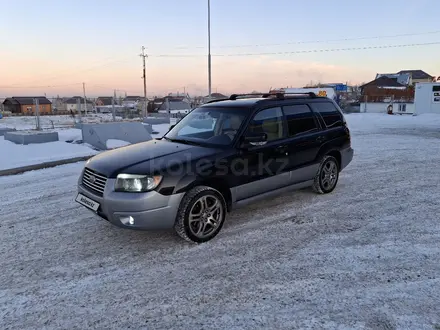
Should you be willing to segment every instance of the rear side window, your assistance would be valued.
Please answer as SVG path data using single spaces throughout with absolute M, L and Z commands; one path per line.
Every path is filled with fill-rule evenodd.
M 325 123 L 327 128 L 337 127 L 342 126 L 344 121 L 342 115 L 338 109 L 337 109 L 333 103 L 329 102 L 324 102 L 322 103 L 312 103 L 310 104 L 313 110 L 321 115 Z
M 318 129 L 318 127 L 313 114 L 310 109 L 307 105 L 292 105 L 283 107 L 283 109 L 286 119 L 288 127 L 288 133 L 290 137 L 296 135 L 313 131 Z

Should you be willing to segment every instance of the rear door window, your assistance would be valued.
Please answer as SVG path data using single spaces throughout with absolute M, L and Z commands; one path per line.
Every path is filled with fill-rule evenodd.
M 303 133 L 312 132 L 319 129 L 314 115 L 308 106 L 304 104 L 305 105 L 298 105 L 284 106 L 283 109 L 284 113 L 287 123 L 288 129 L 288 133 L 289 137 L 295 136 Z
M 343 126 L 344 119 L 342 113 L 337 109 L 333 103 L 329 102 L 320 102 L 318 103 L 311 103 L 310 105 L 315 112 L 319 113 L 319 114 L 322 118 L 327 128 L 338 127 Z

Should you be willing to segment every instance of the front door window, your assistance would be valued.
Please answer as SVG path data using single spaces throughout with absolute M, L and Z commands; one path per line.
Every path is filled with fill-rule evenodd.
M 278 140 L 284 138 L 283 114 L 280 107 L 271 108 L 265 109 L 257 113 L 249 125 L 249 133 L 267 133 L 267 142 Z

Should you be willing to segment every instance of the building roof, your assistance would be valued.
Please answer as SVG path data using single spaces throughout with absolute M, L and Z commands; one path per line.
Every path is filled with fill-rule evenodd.
M 368 86 L 385 87 L 405 87 L 404 85 L 397 82 L 397 78 L 390 78 L 386 76 L 382 76 L 361 86 L 359 87 L 363 88 Z
M 122 100 L 125 101 L 136 101 L 141 99 L 141 97 L 139 96 L 127 96 Z
M 410 73 L 388 73 L 380 74 L 382 73 L 377 73 L 376 75 L 376 79 L 377 79 L 384 76 L 389 78 L 396 79 L 398 83 L 405 85 L 410 85 L 411 75 Z
M 103 97 L 101 96 L 96 99 L 99 100 L 105 105 L 112 105 L 113 103 L 113 97 L 109 97 L 107 96 Z
M 421 70 L 402 70 L 397 73 L 402 74 L 408 73 L 411 74 L 413 80 L 414 79 L 431 79 L 434 77 Z
M 75 96 L 73 97 L 68 99 L 64 101 L 64 103 L 69 104 L 77 104 L 77 102 L 78 98 L 83 105 L 84 101 L 84 98 L 80 96 Z M 86 100 L 86 101 L 88 104 L 92 104 L 93 102 L 89 100 Z
M 43 105 L 44 104 L 52 104 L 46 97 L 42 96 L 27 97 L 23 97 L 19 96 L 20 97 L 16 97 L 6 98 L 4 102 L 2 103 L 4 103 L 7 101 L 11 103 L 11 104 L 26 105 L 30 105 L 34 104 L 34 99 L 38 99 L 39 103 L 39 104 Z

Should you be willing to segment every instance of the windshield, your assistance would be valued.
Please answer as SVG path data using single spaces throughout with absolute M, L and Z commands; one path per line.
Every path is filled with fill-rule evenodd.
M 181 142 L 224 146 L 231 145 L 235 138 L 246 116 L 246 112 L 240 109 L 228 108 L 196 108 L 176 124 L 176 126 L 164 136 L 165 139 L 177 142 Z

